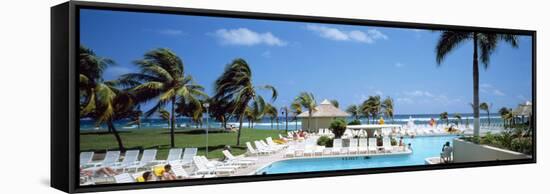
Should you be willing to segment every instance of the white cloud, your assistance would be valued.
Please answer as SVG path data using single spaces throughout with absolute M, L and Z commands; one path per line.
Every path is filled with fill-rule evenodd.
M 350 41 L 370 44 L 375 42 L 375 41 L 380 39 L 384 40 L 388 39 L 388 36 L 377 30 L 373 29 L 367 30 L 366 32 L 362 31 L 356 30 L 347 31 L 329 27 L 318 25 L 313 25 L 312 24 L 305 26 L 308 30 L 316 32 L 319 36 L 330 40 L 341 41 Z
M 397 98 L 397 102 L 407 104 L 413 104 L 413 100 L 410 98 L 402 97 L 404 98 Z
M 435 96 L 431 93 L 427 91 L 415 90 L 416 91 L 404 92 L 404 93 L 409 96 L 414 97 L 433 97 Z
M 255 32 L 246 28 L 239 28 L 235 29 L 218 29 L 214 34 L 214 36 L 218 37 L 222 44 L 231 45 L 238 45 L 251 46 L 261 44 L 272 46 L 285 46 L 287 43 L 275 36 L 270 32 L 261 33 Z
M 393 65 L 398 68 L 405 66 L 404 65 L 404 64 L 398 62 Z
M 506 96 L 506 94 L 492 85 L 487 83 L 483 83 L 479 85 L 479 91 L 482 93 L 491 94 L 497 96 Z
M 167 35 L 177 36 L 178 35 L 182 35 L 184 34 L 182 30 L 172 29 L 162 29 L 164 30 L 160 30 L 156 31 L 160 34 Z
M 374 92 L 376 93 L 374 94 L 381 96 L 383 96 L 383 92 L 379 90 L 378 90 Z

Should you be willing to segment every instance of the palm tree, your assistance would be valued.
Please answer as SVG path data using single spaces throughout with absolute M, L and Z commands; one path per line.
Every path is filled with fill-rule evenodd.
M 302 110 L 302 106 L 298 103 L 297 102 L 293 102 L 290 107 L 291 107 L 291 110 L 294 116 L 295 126 L 296 131 L 298 128 L 298 120 L 297 116 L 303 112 Z
M 204 106 L 203 108 L 202 104 L 206 103 L 206 100 L 199 100 L 199 103 L 189 102 L 185 102 L 184 98 L 180 98 L 180 99 L 176 104 L 176 116 L 182 116 L 190 118 L 197 126 L 198 129 L 202 124 L 203 113 L 205 113 Z
M 276 109 L 273 105 L 269 104 L 266 104 L 265 111 L 265 115 L 270 117 L 271 129 L 273 129 L 273 121 L 278 118 L 278 112 L 277 107 Z M 278 124 L 278 121 L 277 122 Z
M 447 55 L 461 44 L 466 42 L 472 40 L 473 44 L 473 94 L 474 116 L 474 136 L 479 136 L 479 66 L 478 61 L 481 60 L 483 66 L 486 70 L 489 66 L 490 56 L 497 47 L 499 42 L 503 41 L 510 44 L 513 48 L 518 46 L 518 36 L 509 34 L 498 34 L 490 32 L 478 32 L 456 31 L 443 31 L 438 41 L 436 48 L 436 57 L 437 65 L 440 66 Z M 480 55 L 478 57 L 478 50 L 480 51 Z
M 500 115 L 503 122 L 504 127 L 506 127 L 507 116 L 509 113 L 510 112 L 508 108 L 504 107 L 503 106 L 500 110 L 499 108 L 499 115 Z
M 446 122 L 447 127 L 449 125 L 448 114 L 447 112 L 444 112 L 440 114 L 440 118 L 441 120 L 445 120 Z
M 487 117 L 489 127 L 490 125 L 490 110 L 492 106 L 492 104 L 489 104 L 485 102 L 481 103 L 479 108 L 482 110 L 486 111 L 487 113 Z
M 142 59 L 134 62 L 141 71 L 138 73 L 131 73 L 123 75 L 120 82 L 134 87 L 130 90 L 138 96 L 140 103 L 154 99 L 158 102 L 145 114 L 147 117 L 161 109 L 167 104 L 171 104 L 170 117 L 170 133 L 171 147 L 175 147 L 174 133 L 176 117 L 175 111 L 176 103 L 183 98 L 188 102 L 200 105 L 199 98 L 207 98 L 202 86 L 196 84 L 191 76 L 184 73 L 184 65 L 181 59 L 175 53 L 168 49 L 160 48 L 147 52 Z
M 359 118 L 361 114 L 361 107 L 358 105 L 351 105 L 347 107 L 346 112 L 348 113 L 356 119 L 354 120 L 359 120 Z
M 79 68 L 80 104 L 80 118 L 92 118 L 96 123 L 96 127 L 103 123 L 107 124 L 108 132 L 112 132 L 117 141 L 120 152 L 125 150 L 125 149 L 121 138 L 114 124 L 114 121 L 126 118 L 136 117 L 134 116 L 138 114 L 134 109 L 135 105 L 133 100 L 130 95 L 126 91 L 122 91 L 116 88 L 117 82 L 113 81 L 103 81 L 102 74 L 108 66 L 116 64 L 112 60 L 97 56 L 94 51 L 81 45 L 79 51 Z
M 159 111 L 158 109 L 159 116 L 162 120 L 166 121 L 169 126 L 170 124 L 170 112 L 168 112 L 168 111 L 164 109 L 160 109 Z
M 308 127 L 307 125 L 308 131 L 311 131 L 310 123 L 311 125 L 313 111 L 315 111 L 316 103 L 313 93 L 303 92 L 296 97 L 295 102 L 296 103 L 300 105 L 302 107 L 308 110 Z
M 277 97 L 277 91 L 272 85 L 254 86 L 252 78 L 252 70 L 246 61 L 242 59 L 236 59 L 227 65 L 222 75 L 216 80 L 215 84 L 216 98 L 224 99 L 233 103 L 234 105 L 232 113 L 239 116 L 239 130 L 237 136 L 237 145 L 240 145 L 240 141 L 242 125 L 246 108 L 250 102 L 263 112 L 265 106 L 265 102 L 262 96 L 257 93 L 257 89 L 266 89 L 271 91 L 272 95 L 270 100 L 275 101 Z
M 335 99 L 331 100 L 330 99 L 330 103 L 337 108 L 339 108 L 339 102 Z
M 378 95 L 376 96 L 369 96 L 368 99 L 363 102 L 363 112 L 365 112 L 371 115 L 374 123 L 376 118 L 377 118 L 380 113 L 382 108 L 380 95 L 379 97 Z
M 394 111 L 394 109 L 393 104 L 394 106 L 393 99 L 390 97 L 388 97 L 382 101 L 382 107 L 384 111 L 384 115 L 387 117 L 391 118 L 392 123 L 393 123 Z
M 289 109 L 287 106 L 283 106 L 283 108 L 282 106 L 280 110 L 282 115 L 283 113 L 285 116 L 285 133 L 289 132 L 288 131 L 288 114 L 290 110 Z
M 454 116 L 456 120 L 456 123 L 455 123 L 457 127 L 459 127 L 459 123 L 462 124 L 462 118 L 460 114 L 456 113 L 455 112 Z

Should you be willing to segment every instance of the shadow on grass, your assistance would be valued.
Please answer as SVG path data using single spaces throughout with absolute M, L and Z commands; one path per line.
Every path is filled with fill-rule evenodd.
M 80 132 L 80 135 L 110 135 L 114 134 L 112 132 L 104 131 L 93 131 L 91 132 Z M 119 134 L 129 133 L 133 133 L 130 131 L 118 131 Z
M 177 130 L 173 133 L 178 134 L 204 134 L 206 133 L 205 129 L 192 129 L 190 130 Z M 212 129 L 208 131 L 209 134 L 224 133 L 231 133 L 231 131 L 227 131 L 222 129 Z M 170 134 L 170 132 L 168 131 L 166 132 L 162 132 L 162 134 Z

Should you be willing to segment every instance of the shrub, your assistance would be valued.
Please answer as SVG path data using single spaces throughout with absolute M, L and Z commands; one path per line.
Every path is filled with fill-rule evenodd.
M 390 140 L 391 146 L 397 146 L 397 140 L 396 139 L 392 137 Z
M 332 147 L 333 143 L 333 139 L 327 136 L 321 136 L 317 141 L 317 145 L 322 146 L 328 147 Z
M 487 144 L 491 145 L 496 143 L 496 136 L 491 133 L 492 132 L 488 132 L 487 134 L 480 139 L 480 143 L 483 144 Z
M 330 125 L 330 129 L 331 129 L 335 136 L 335 138 L 339 138 L 343 135 L 345 131 L 347 126 L 345 121 L 342 119 L 335 119 Z
M 348 123 L 348 125 L 361 125 L 361 124 L 360 120 L 356 120 L 358 119 L 354 120 Z
M 532 154 L 532 139 L 530 138 L 514 138 L 511 143 L 511 149 L 515 151 L 520 152 L 527 154 Z

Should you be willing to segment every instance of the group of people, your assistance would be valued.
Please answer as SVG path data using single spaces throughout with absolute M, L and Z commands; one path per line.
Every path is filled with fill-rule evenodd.
M 451 163 L 452 161 L 452 155 L 453 149 L 451 145 L 450 146 L 450 142 L 447 142 L 443 145 L 441 154 L 440 159 L 443 163 Z
M 141 176 L 136 178 L 137 183 L 138 182 L 145 182 L 156 181 L 160 180 L 163 181 L 172 180 L 176 180 L 177 178 L 175 174 L 172 170 L 170 164 L 165 164 L 167 165 L 154 167 L 152 171 L 147 171 L 143 172 Z

